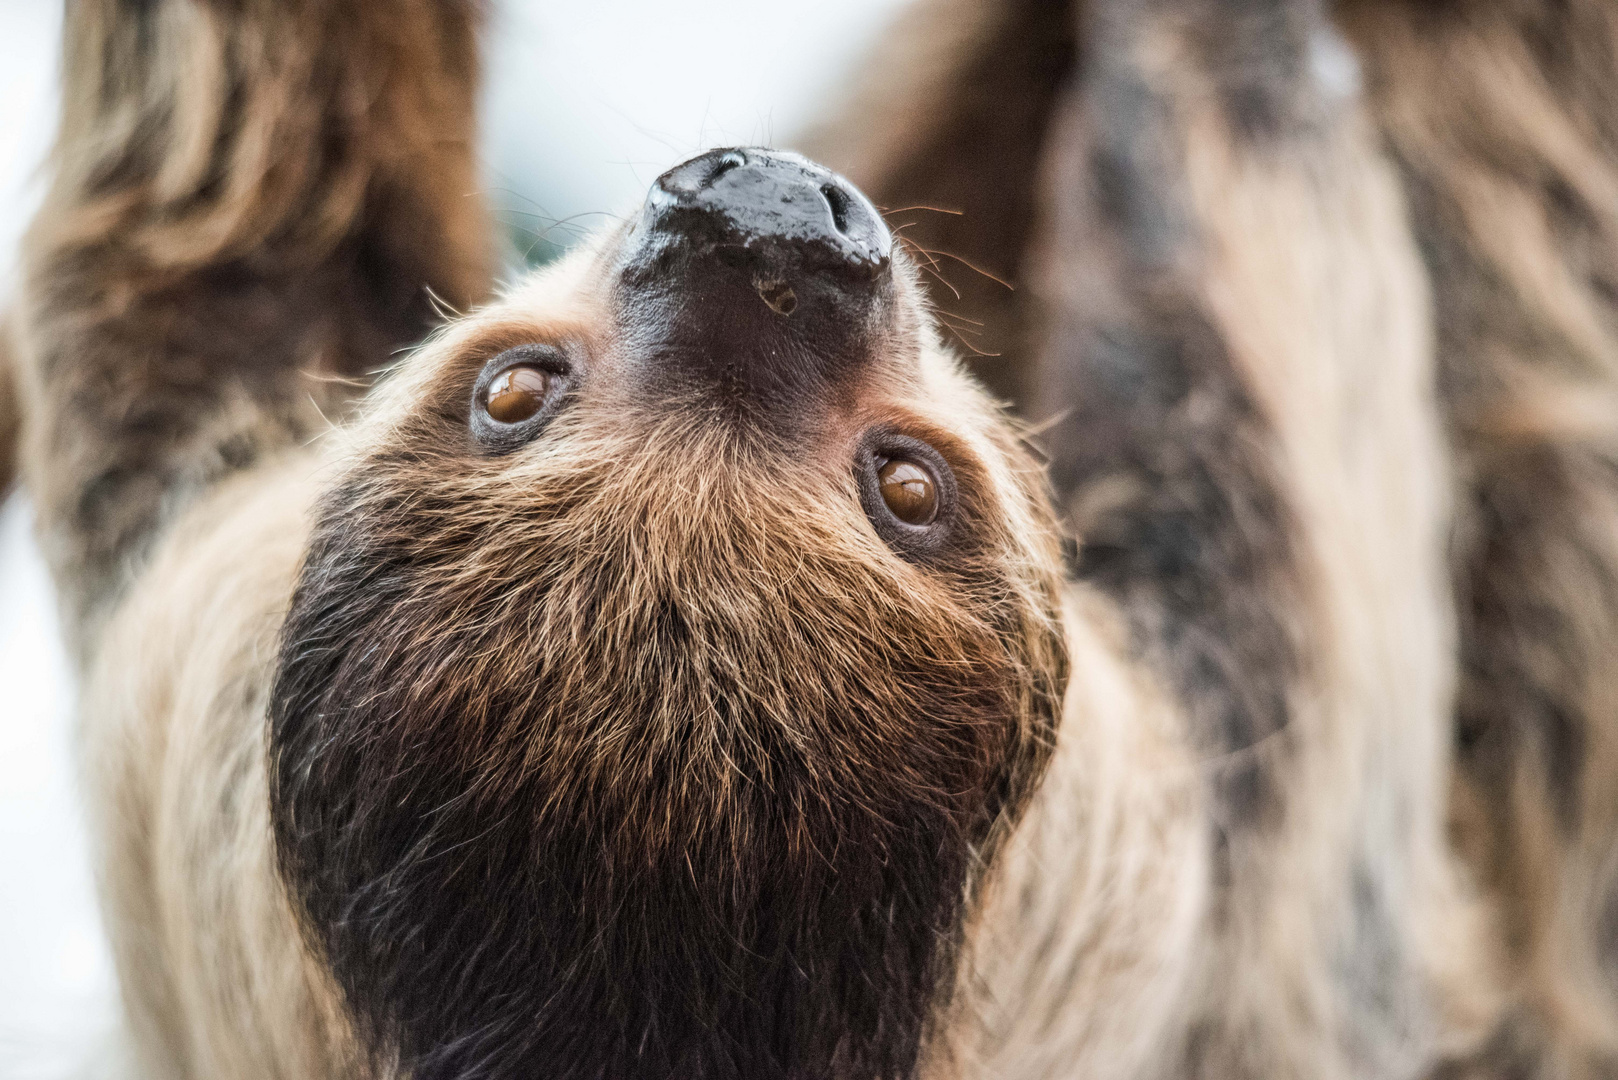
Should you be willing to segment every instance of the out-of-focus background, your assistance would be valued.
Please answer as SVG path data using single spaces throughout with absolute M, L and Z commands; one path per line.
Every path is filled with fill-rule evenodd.
M 673 3 L 657 0 L 496 0 L 485 37 L 484 176 L 517 256 L 536 263 L 552 256 L 612 214 L 634 208 L 656 174 L 702 149 L 729 144 L 791 145 L 792 136 L 832 106 L 848 74 L 904 0 L 824 0 L 814 5 L 762 4 L 749 0 Z M 63 1077 L 81 1065 L 114 1023 L 113 973 L 98 921 L 71 754 L 72 686 L 57 634 L 50 586 L 31 538 L 30 508 L 15 496 L 0 511 L 0 1080 Z M 14 287 L 16 246 L 41 189 L 41 167 L 54 129 L 61 0 L 0 0 L 0 304 Z

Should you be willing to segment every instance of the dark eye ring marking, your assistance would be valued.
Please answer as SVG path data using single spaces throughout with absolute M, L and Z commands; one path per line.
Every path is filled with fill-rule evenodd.
M 498 453 L 513 450 L 536 438 L 557 410 L 572 380 L 572 365 L 561 349 L 549 344 L 526 344 L 503 351 L 487 363 L 476 381 L 472 395 L 469 424 L 472 435 L 483 446 Z
M 863 509 L 881 538 L 900 554 L 910 559 L 923 559 L 940 552 L 948 537 L 957 512 L 957 487 L 953 472 L 940 454 L 924 442 L 889 430 L 879 429 L 866 434 L 856 454 L 855 471 Z

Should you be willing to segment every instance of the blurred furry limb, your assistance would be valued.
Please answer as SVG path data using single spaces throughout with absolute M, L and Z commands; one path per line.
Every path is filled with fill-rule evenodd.
M 1300 705 L 1283 683 L 1266 696 L 1251 676 L 1290 650 L 1306 664 L 1323 639 L 1230 632 L 1232 617 L 1263 627 L 1220 601 L 1220 561 L 1255 589 L 1287 553 L 1240 522 L 1302 514 L 1293 552 L 1324 554 L 1344 536 L 1389 528 L 1385 497 L 1311 535 L 1309 516 L 1348 499 L 1366 468 L 1420 468 L 1426 452 L 1414 443 L 1378 467 L 1355 440 L 1398 438 L 1387 419 L 1337 431 L 1327 389 L 1349 410 L 1364 409 L 1400 349 L 1430 401 L 1439 489 L 1418 496 L 1439 509 L 1432 537 L 1447 557 L 1446 604 L 1459 636 L 1454 706 L 1436 749 L 1454 752 L 1446 826 L 1492 925 L 1484 958 L 1498 973 L 1497 1010 L 1476 1052 L 1452 1045 L 1443 1070 L 1465 1075 L 1606 1076 L 1618 1063 L 1618 660 L 1618 120 L 1618 11 L 1601 0 L 1495 0 L 1437 5 L 1393 0 L 1273 3 L 1013 1 L 982 5 L 921 3 L 878 55 L 841 123 L 822 130 L 811 144 L 888 207 L 930 206 L 904 234 L 923 249 L 942 251 L 936 301 L 952 320 L 994 342 L 980 369 L 1048 430 L 1054 480 L 1083 545 L 1079 574 L 1123 597 L 1141 639 L 1195 704 L 1227 673 L 1242 693 L 1198 720 L 1203 739 L 1281 746 L 1300 738 Z M 1233 1059 L 1217 1023 L 1187 1042 L 1185 1067 L 1221 1075 L 1287 1072 L 1255 1038 Z M 1296 821 L 1284 778 L 1302 765 L 1294 755 L 1277 775 L 1242 778 L 1225 796 Z M 1335 460 L 1346 471 L 1310 512 L 1297 464 Z M 1421 940 L 1391 947 L 1380 930 L 1355 948 L 1386 977 Z M 1248 870 L 1274 871 L 1273 854 L 1244 870 L 1238 826 L 1225 886 L 1242 895 Z M 1360 886 L 1363 930 L 1388 898 L 1373 876 Z M 983 266 L 1018 289 L 995 292 L 960 266 Z M 1200 628 L 1217 631 L 1203 660 L 1184 669 Z M 1228 972 L 1216 991 L 1227 1004 L 1245 992 Z M 1239 476 L 1270 457 L 1280 476 Z M 1408 823 L 1412 807 L 1399 799 L 1382 811 Z M 1268 909 L 1249 893 L 1236 911 Z M 996 98 L 1018 106 L 994 122 Z M 1375 324 L 1405 328 L 1377 341 Z
M 69 398 L 72 408 L 42 411 L 28 430 L 33 459 L 51 469 L 32 483 L 44 551 L 64 590 L 70 623 L 105 610 L 127 581 L 131 551 L 141 551 L 185 496 L 323 429 L 392 357 L 438 321 L 431 296 L 463 309 L 486 295 L 493 247 L 472 161 L 476 56 L 471 1 L 408 0 L 376 5 L 77 0 L 66 11 L 62 121 L 50 164 L 53 180 L 24 244 L 28 275 L 17 312 L 32 351 L 22 391 L 29 400 Z M 132 407 L 127 391 L 136 384 L 144 391 Z

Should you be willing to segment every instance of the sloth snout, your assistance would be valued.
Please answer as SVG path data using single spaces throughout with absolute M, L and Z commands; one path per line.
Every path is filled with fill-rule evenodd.
M 835 398 L 834 388 L 882 356 L 896 328 L 897 292 L 892 235 L 873 204 L 847 180 L 797 154 L 754 148 L 713 150 L 667 171 L 653 184 L 635 225 L 623 235 L 618 252 L 619 283 L 612 296 L 623 339 L 634 344 L 626 372 L 630 382 L 648 394 L 695 392 L 733 402 L 754 415 L 786 421 Z
M 874 280 L 888 268 L 893 239 L 875 207 L 852 184 L 823 167 L 796 154 L 755 148 L 733 148 L 710 151 L 673 168 L 657 179 L 647 200 L 646 226 L 659 240 L 754 260 L 782 277 L 798 272 L 841 271 L 853 277 Z

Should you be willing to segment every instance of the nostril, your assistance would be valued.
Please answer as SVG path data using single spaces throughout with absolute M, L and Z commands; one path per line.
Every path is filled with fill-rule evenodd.
M 760 296 L 769 307 L 779 315 L 785 317 L 790 316 L 797 308 L 797 299 L 794 291 L 790 286 L 778 281 L 761 281 L 755 283 Z
M 739 151 L 732 150 L 725 153 L 720 156 L 706 179 L 705 186 L 710 186 L 729 171 L 747 163 L 747 157 Z
M 848 227 L 848 213 L 850 206 L 850 200 L 848 194 L 839 187 L 832 184 L 822 185 L 820 191 L 830 208 L 834 225 L 838 232 L 846 235 Z

